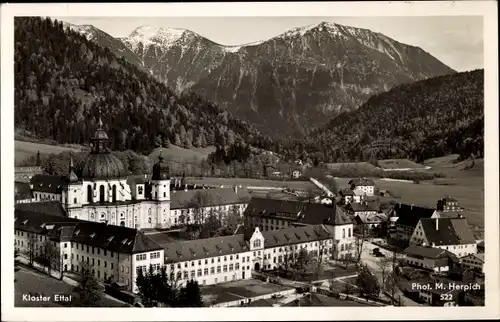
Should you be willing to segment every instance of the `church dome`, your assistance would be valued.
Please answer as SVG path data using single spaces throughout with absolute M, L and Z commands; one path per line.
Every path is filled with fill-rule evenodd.
M 128 171 L 120 159 L 113 155 L 107 147 L 107 143 L 109 139 L 107 133 L 105 132 L 101 118 L 101 110 L 99 106 L 99 116 L 98 127 L 92 139 L 92 150 L 83 161 L 78 164 L 76 171 L 78 178 L 90 180 L 103 180 L 124 178 L 128 175 Z
M 158 162 L 154 164 L 153 169 L 152 180 L 169 180 L 170 178 L 170 170 L 168 165 L 163 159 L 161 151 L 160 152 Z
M 90 180 L 88 179 L 98 180 L 117 179 L 126 177 L 128 173 L 123 163 L 117 157 L 110 153 L 95 153 L 91 152 L 77 167 L 77 176 L 80 178 Z

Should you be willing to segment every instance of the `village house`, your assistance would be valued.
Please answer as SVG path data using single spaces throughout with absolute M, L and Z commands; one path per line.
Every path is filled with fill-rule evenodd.
M 414 266 L 425 269 L 435 272 L 448 272 L 453 266 L 454 262 L 458 261 L 455 255 L 449 251 L 438 248 L 434 248 L 429 246 L 410 246 L 405 249 L 403 253 L 405 256 L 405 262 L 409 265 Z
M 302 176 L 302 171 L 299 169 L 294 169 L 292 172 L 292 178 L 297 179 L 301 178 Z
M 475 270 L 480 273 L 484 273 L 484 253 L 479 253 L 477 254 L 470 254 L 462 257 L 460 260 L 461 265 L 466 268 L 471 268 Z
M 348 203 L 354 202 L 359 203 L 361 200 L 361 195 L 359 195 L 355 194 L 353 190 L 347 189 L 342 189 L 339 191 L 339 195 L 341 198 L 340 202 L 343 204 L 350 204 Z
M 447 250 L 453 253 L 459 258 L 470 254 L 477 254 L 477 245 L 470 229 L 466 218 L 462 216 L 454 218 L 422 218 L 418 223 L 410 240 L 410 245 L 419 245 L 430 246 Z
M 361 178 L 357 178 L 359 179 L 353 179 L 348 182 L 349 185 L 352 191 L 356 192 L 360 192 L 367 196 L 374 196 L 375 190 L 375 184 L 373 180 L 371 179 Z
M 463 211 L 463 210 L 460 206 L 459 202 L 455 199 L 449 196 L 447 196 L 443 198 L 439 200 L 438 200 L 436 209 L 441 212 L 446 212 Z
M 364 229 L 369 230 L 371 230 L 375 228 L 381 228 L 385 226 L 383 225 L 387 225 L 388 218 L 386 214 L 380 212 L 374 214 L 372 213 L 368 214 L 364 213 L 358 214 L 355 216 L 354 220 L 357 226 L 364 226 Z
M 439 217 L 439 213 L 434 209 L 426 207 L 413 205 L 403 204 L 399 203 L 394 205 L 394 207 L 390 213 L 390 217 L 397 218 L 395 221 L 395 226 L 392 235 L 392 237 L 397 239 L 403 242 L 408 242 L 412 236 L 418 223 L 420 219 L 425 218 L 435 218 Z
M 251 196 L 248 190 L 244 188 L 239 188 L 236 186 L 232 188 L 219 188 L 196 190 L 186 190 L 172 191 L 170 205 L 171 217 L 174 225 L 193 223 L 203 223 L 207 216 L 212 213 L 222 220 L 229 215 L 236 215 L 242 218 Z
M 363 217 L 375 215 L 379 212 L 379 206 L 378 202 L 374 201 L 363 201 L 360 203 L 351 203 L 349 204 L 345 207 L 350 217 L 353 218 L 357 217 L 358 215 L 365 216 Z

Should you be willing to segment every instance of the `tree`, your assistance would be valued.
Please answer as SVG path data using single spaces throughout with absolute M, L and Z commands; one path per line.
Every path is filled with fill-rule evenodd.
M 37 152 L 36 161 L 36 166 L 41 166 L 41 162 L 40 151 Z
M 101 299 L 100 286 L 97 280 L 90 270 L 90 266 L 86 262 L 82 262 L 81 265 L 82 269 L 81 273 L 81 277 L 79 281 L 77 286 L 75 286 L 74 291 L 78 294 L 79 304 L 84 307 L 91 307 L 96 306 Z
M 356 281 L 357 286 L 361 296 L 375 298 L 379 297 L 380 291 L 380 286 L 378 281 L 375 275 L 365 266 L 361 264 Z
M 153 285 L 151 277 L 147 271 L 144 275 L 143 269 L 138 269 L 137 272 L 136 285 L 138 289 L 138 293 L 142 300 L 142 304 L 146 307 L 153 307 L 156 302 L 155 293 L 155 286 Z
M 203 307 L 203 303 L 201 293 L 198 282 L 194 280 L 187 281 L 186 287 L 181 288 L 178 299 L 177 306 L 180 307 Z
M 37 261 L 43 266 L 47 269 L 49 276 L 53 268 L 58 270 L 61 268 L 60 255 L 60 250 L 56 247 L 55 242 L 46 239 L 42 244 L 40 248 L 40 252 Z
M 364 241 L 366 237 L 367 233 L 367 228 L 362 224 L 358 226 L 360 231 L 360 236 L 356 236 L 354 245 L 355 247 L 355 255 L 354 260 L 357 264 L 360 262 L 364 247 Z
M 385 283 L 388 273 L 391 272 L 392 260 L 391 258 L 383 257 L 377 262 L 377 266 L 379 269 L 382 277 L 381 281 L 382 285 L 385 285 Z
M 38 240 L 35 234 L 33 233 L 28 233 L 28 237 L 27 244 L 26 254 L 28 258 L 30 266 L 31 264 L 32 266 L 36 256 L 36 247 L 38 244 Z

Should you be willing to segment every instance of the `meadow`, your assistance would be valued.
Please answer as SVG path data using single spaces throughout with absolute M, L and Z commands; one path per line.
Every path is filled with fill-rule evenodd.
M 85 147 L 75 146 L 67 146 L 51 145 L 47 144 L 16 140 L 15 143 L 15 165 L 18 166 L 25 160 L 37 155 L 38 151 L 42 155 L 56 154 L 67 151 L 80 152 L 85 150 Z
M 308 181 L 278 181 L 261 179 L 245 178 L 224 178 L 207 177 L 203 178 L 198 178 L 190 179 L 190 182 L 202 185 L 202 184 L 214 186 L 225 186 L 229 187 L 231 186 L 240 185 L 243 187 L 256 187 L 283 188 L 287 188 L 301 190 L 305 190 L 316 189 L 315 185 Z

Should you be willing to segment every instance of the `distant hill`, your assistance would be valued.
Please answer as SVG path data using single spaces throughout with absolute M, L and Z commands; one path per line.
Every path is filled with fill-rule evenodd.
M 463 159 L 470 157 L 483 158 L 484 151 L 484 70 L 477 70 L 445 76 L 437 77 L 409 84 L 401 85 L 381 94 L 373 96 L 356 111 L 344 113 L 333 119 L 326 125 L 315 131 L 305 141 L 285 142 L 285 149 L 291 159 L 304 154 L 321 161 L 337 162 L 348 161 L 374 161 L 382 159 L 411 159 L 421 163 L 423 160 L 457 153 Z
M 222 108 L 193 93 L 177 94 L 170 88 L 122 57 L 118 57 L 107 48 L 100 45 L 60 22 L 38 17 L 17 17 L 15 21 L 15 125 L 17 133 L 23 134 L 28 133 L 36 138 L 53 140 L 59 143 L 88 144 L 95 130 L 98 117 L 98 107 L 102 107 L 102 119 L 109 137 L 111 148 L 115 150 L 132 149 L 141 153 L 148 153 L 156 147 L 167 146 L 171 143 L 184 148 L 232 145 L 235 141 L 265 148 L 265 141 L 259 132 L 246 123 L 238 120 Z M 104 35 L 99 35 L 100 39 L 109 39 Z

